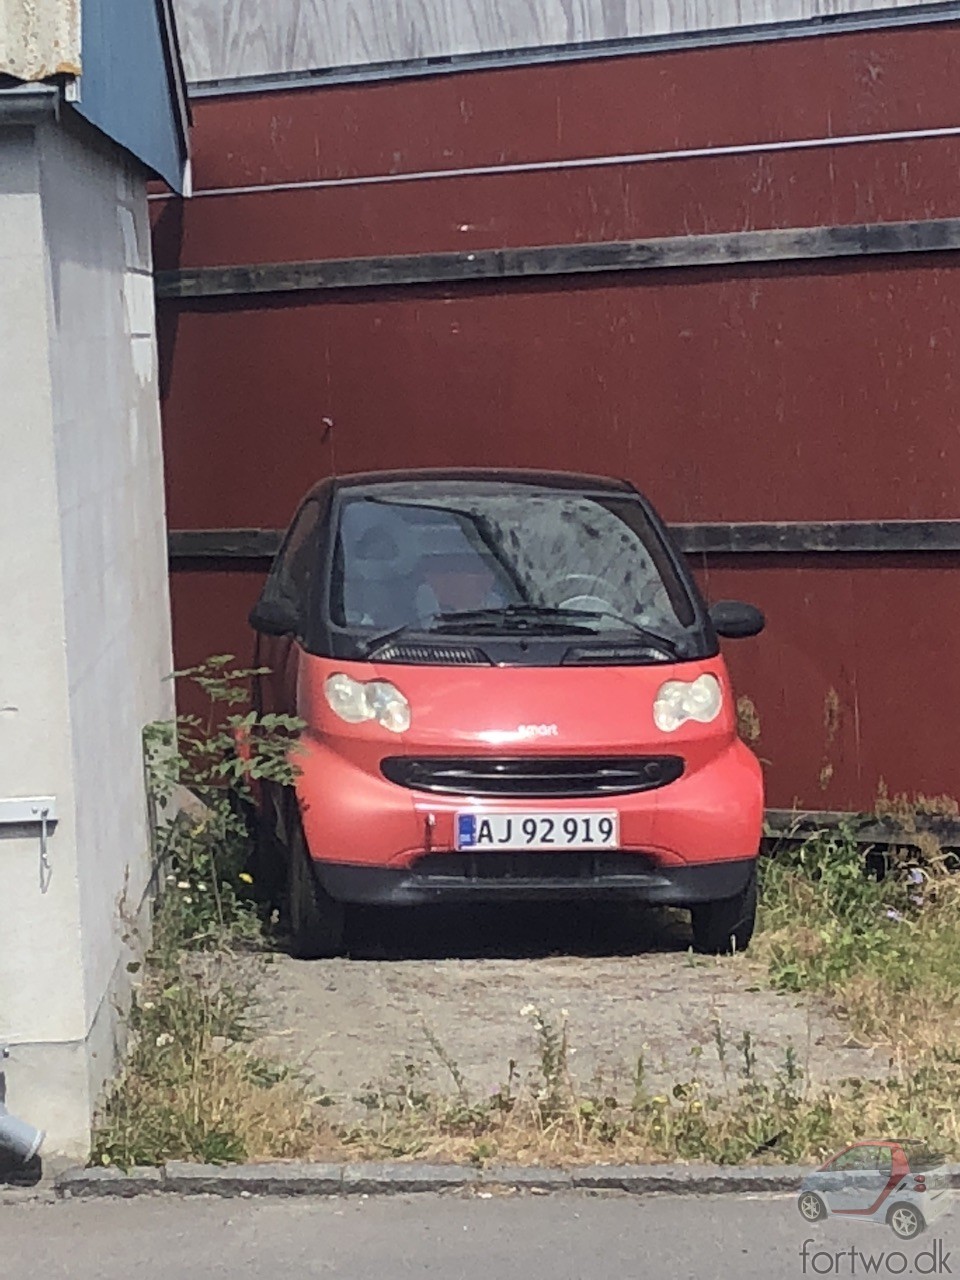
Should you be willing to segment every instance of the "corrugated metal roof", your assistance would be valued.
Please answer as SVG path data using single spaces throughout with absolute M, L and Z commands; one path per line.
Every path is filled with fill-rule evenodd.
M 81 69 L 80 0 L 0 0 L 0 74 L 26 81 L 35 81 L 59 74 L 78 75 Z

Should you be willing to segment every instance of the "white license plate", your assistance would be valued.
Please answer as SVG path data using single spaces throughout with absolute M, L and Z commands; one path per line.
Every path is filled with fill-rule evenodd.
M 619 815 L 615 812 L 570 812 L 548 814 L 532 812 L 485 812 L 458 813 L 456 822 L 457 849 L 556 849 L 616 847 L 619 843 Z

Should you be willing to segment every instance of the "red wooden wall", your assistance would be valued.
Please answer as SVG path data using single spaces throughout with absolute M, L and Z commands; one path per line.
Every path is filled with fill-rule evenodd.
M 453 464 L 549 466 L 629 475 L 670 519 L 689 522 L 960 517 L 960 254 L 654 272 L 609 277 L 411 287 L 160 305 L 170 528 L 280 527 L 307 484 L 334 469 Z M 195 178 L 200 190 L 944 127 L 959 123 L 960 24 L 199 101 L 196 105 Z M 958 216 L 959 138 L 942 137 L 520 174 L 487 175 L 157 202 L 156 266 L 164 268 L 584 242 L 647 236 Z M 868 808 L 882 778 L 890 788 L 935 794 L 959 790 L 951 751 L 960 680 L 949 637 L 960 616 L 960 556 L 732 556 L 699 566 L 709 595 L 751 598 L 770 614 L 767 634 L 728 650 L 740 688 L 757 707 L 773 806 Z M 250 649 L 244 614 L 259 588 L 260 566 L 179 567 L 172 578 L 179 658 Z

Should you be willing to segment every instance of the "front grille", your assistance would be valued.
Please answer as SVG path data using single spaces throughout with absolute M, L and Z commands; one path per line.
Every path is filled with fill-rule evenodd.
M 665 646 L 649 644 L 601 645 L 578 645 L 567 650 L 562 661 L 562 665 L 595 666 L 621 666 L 662 664 L 676 661 L 675 655 Z
M 674 781 L 683 774 L 684 759 L 674 756 L 607 757 L 525 757 L 446 757 L 424 758 L 388 757 L 381 762 L 382 773 L 390 781 L 413 790 L 445 795 L 484 796 L 511 798 L 584 798 L 621 795 L 653 790 Z
M 616 851 L 566 851 L 546 852 L 520 851 L 502 852 L 485 850 L 456 853 L 435 853 L 422 856 L 410 867 L 414 874 L 434 881 L 448 879 L 459 881 L 581 881 L 585 882 L 649 879 L 658 877 L 658 870 L 649 855 Z
M 370 654 L 371 659 L 379 662 L 414 665 L 471 666 L 492 666 L 491 659 L 483 650 L 475 646 L 428 643 L 389 642 Z

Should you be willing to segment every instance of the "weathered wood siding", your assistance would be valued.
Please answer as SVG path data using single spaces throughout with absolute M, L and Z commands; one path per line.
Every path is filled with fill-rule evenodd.
M 937 4 L 939 0 L 269 0 L 175 0 L 189 80 L 202 81 L 505 51 L 533 47 L 575 45 L 640 37 L 715 30 Z

